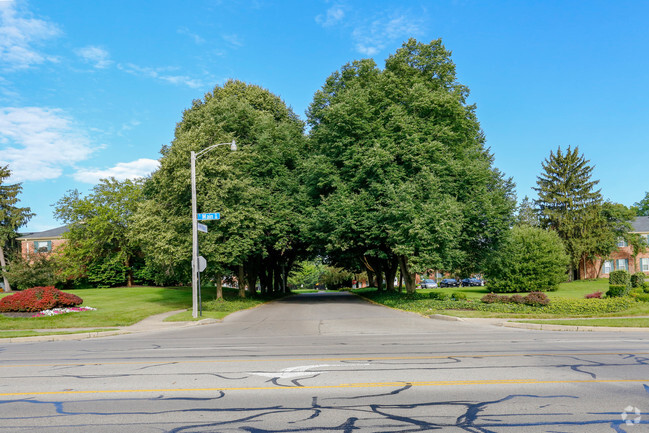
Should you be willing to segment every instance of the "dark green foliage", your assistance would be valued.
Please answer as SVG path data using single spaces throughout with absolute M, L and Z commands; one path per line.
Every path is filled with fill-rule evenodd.
M 85 198 L 77 190 L 71 191 L 56 203 L 55 216 L 69 225 L 69 230 L 64 236 L 68 241 L 62 249 L 62 259 L 64 274 L 67 278 L 84 279 L 98 287 L 110 287 L 120 285 L 133 286 L 133 265 L 142 255 L 140 246 L 134 236 L 132 225 L 135 213 L 142 199 L 143 180 L 127 180 L 121 181 L 111 178 L 101 180 Z M 161 232 L 155 236 L 165 236 Z
M 308 111 L 312 154 L 307 164 L 304 181 L 313 207 L 313 243 L 325 250 L 327 256 L 341 262 L 363 264 L 369 273 L 385 276 L 389 290 L 398 264 L 409 294 L 415 291 L 414 272 L 424 272 L 429 269 L 462 269 L 469 273 L 483 268 L 486 259 L 497 246 L 510 224 L 514 204 L 512 183 L 492 166 L 493 158 L 483 144 L 485 140 L 475 114 L 475 106 L 467 104 L 468 88 L 458 82 L 450 53 L 438 39 L 426 45 L 411 39 L 386 60 L 384 71 L 369 59 L 349 63 L 328 78 L 321 90 L 316 93 Z
M 451 298 L 456 301 L 462 300 L 466 300 L 467 299 L 467 295 L 465 293 L 461 292 L 454 292 L 451 294 Z
M 634 209 L 636 212 L 637 216 L 649 216 L 649 192 L 646 192 L 644 198 L 638 202 L 634 203 Z
M 630 279 L 631 287 L 636 288 L 643 288 L 644 285 L 645 275 L 643 272 L 638 272 L 631 275 Z
M 559 284 L 566 279 L 565 271 L 568 260 L 563 248 L 563 244 L 555 232 L 527 225 L 516 225 L 510 232 L 492 259 L 491 263 L 485 274 L 489 281 L 489 289 L 496 293 L 517 292 L 550 291 L 556 290 Z
M 608 298 L 617 297 L 622 297 L 627 295 L 629 291 L 629 286 L 626 285 L 622 285 L 610 284 L 607 292 L 606 295 Z
M 6 179 L 10 177 L 11 173 L 7 166 L 0 166 L 0 272 L 4 280 L 5 291 L 11 291 L 11 287 L 10 282 L 5 273 L 6 269 L 6 263 L 5 250 L 9 242 L 17 237 L 17 229 L 27 223 L 33 214 L 29 208 L 16 206 L 19 202 L 18 195 L 22 192 L 22 188 L 21 184 L 13 184 L 9 185 L 5 184 Z
M 510 314 L 552 314 L 566 316 L 592 316 L 623 311 L 632 307 L 636 301 L 630 297 L 599 299 L 555 299 L 547 305 L 534 307 L 529 305 L 514 303 L 504 303 L 500 302 L 488 303 L 473 300 L 455 301 L 448 300 L 444 301 L 434 300 L 423 294 L 417 294 L 405 296 L 388 292 L 369 292 L 362 295 L 379 303 L 395 308 L 400 308 L 410 311 L 416 311 L 423 314 L 431 314 L 438 311 L 458 309 Z
M 52 286 L 63 281 L 60 270 L 60 261 L 58 255 L 34 253 L 30 255 L 28 260 L 19 253 L 15 253 L 11 258 L 8 265 L 6 274 L 15 289 L 22 290 L 33 287 L 40 286 Z
M 447 293 L 443 292 L 430 292 L 429 294 L 429 298 L 432 299 L 443 301 L 448 300 L 450 297 Z
M 649 302 L 649 293 L 643 293 L 636 296 L 635 297 L 636 300 L 643 302 Z
M 540 220 L 542 228 L 549 228 L 556 232 L 564 243 L 569 258 L 570 270 L 577 269 L 579 262 L 587 252 L 593 249 L 591 243 L 593 238 L 592 233 L 599 221 L 599 216 L 602 199 L 600 191 L 594 189 L 599 181 L 591 179 L 593 168 L 585 157 L 579 154 L 578 147 L 573 150 L 569 147 L 565 153 L 559 147 L 555 153 L 551 152 L 549 157 L 542 164 L 543 171 L 537 178 L 537 188 L 538 198 L 535 203 L 540 212 Z
M 625 287 L 630 287 L 631 283 L 631 278 L 629 272 L 625 270 L 616 270 L 609 273 L 609 285 L 621 285 Z

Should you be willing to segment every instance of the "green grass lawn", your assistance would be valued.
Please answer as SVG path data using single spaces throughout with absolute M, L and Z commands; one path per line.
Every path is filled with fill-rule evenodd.
M 82 305 L 97 308 L 97 311 L 89 311 L 34 318 L 11 318 L 0 315 L 0 331 L 69 328 L 94 328 L 128 326 L 150 316 L 174 310 L 191 309 L 192 295 L 190 287 L 173 287 L 167 288 L 142 286 L 129 288 L 123 287 L 100 289 L 88 289 L 70 290 L 69 292 L 81 297 L 84 301 Z M 232 312 L 256 306 L 268 300 L 260 297 L 238 299 L 236 290 L 224 288 L 224 296 L 227 302 L 212 302 L 216 296 L 216 287 L 202 287 L 203 317 L 221 318 Z M 191 310 L 178 316 L 174 316 L 173 320 L 194 320 L 191 316 Z M 0 333 L 0 337 L 9 337 L 9 333 Z M 11 295 L 4 292 L 0 297 Z
M 378 294 L 374 288 L 358 289 L 353 292 L 379 303 L 390 307 L 418 313 L 423 315 L 442 314 L 459 317 L 492 318 L 496 317 L 505 318 L 535 318 L 542 319 L 572 317 L 605 317 L 628 316 L 644 316 L 649 315 L 649 303 L 629 301 L 627 305 L 621 308 L 612 308 L 595 312 L 591 307 L 605 301 L 591 300 L 585 300 L 585 295 L 599 291 L 605 293 L 608 289 L 608 279 L 597 279 L 562 283 L 557 291 L 547 293 L 552 305 L 559 306 L 568 303 L 579 304 L 579 308 L 556 308 L 552 311 L 530 308 L 518 311 L 479 311 L 474 309 L 481 298 L 489 292 L 488 286 L 482 287 L 466 287 L 444 288 L 417 290 L 415 297 L 391 295 L 386 293 Z M 429 292 L 442 292 L 450 295 L 455 292 L 460 292 L 466 294 L 469 304 L 451 301 L 439 302 L 428 299 Z M 523 297 L 527 293 L 520 293 Z

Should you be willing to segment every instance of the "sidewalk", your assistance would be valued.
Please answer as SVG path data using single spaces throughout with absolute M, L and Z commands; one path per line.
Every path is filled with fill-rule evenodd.
M 90 338 L 119 335 L 143 332 L 148 332 L 217 323 L 221 321 L 217 319 L 203 319 L 198 321 L 182 322 L 164 322 L 166 318 L 187 310 L 176 310 L 148 317 L 148 318 L 129 326 L 119 327 L 110 327 L 104 328 L 100 327 L 90 328 L 68 328 L 38 329 L 33 331 L 40 332 L 76 332 L 72 334 L 62 334 L 24 337 L 6 338 L 0 338 L 0 343 L 35 342 L 72 340 L 80 340 Z M 106 329 L 106 331 L 101 331 L 101 329 Z

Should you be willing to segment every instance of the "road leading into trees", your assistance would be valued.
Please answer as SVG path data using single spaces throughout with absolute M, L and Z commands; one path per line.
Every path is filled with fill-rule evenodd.
M 504 328 L 483 324 L 434 320 L 374 305 L 344 293 L 300 295 L 229 316 L 223 323 L 150 333 L 85 340 L 40 343 L 0 344 L 0 432 L 303 432 L 408 432 L 437 430 L 455 432 L 643 432 L 649 424 L 649 333 L 600 332 L 594 333 L 553 332 Z

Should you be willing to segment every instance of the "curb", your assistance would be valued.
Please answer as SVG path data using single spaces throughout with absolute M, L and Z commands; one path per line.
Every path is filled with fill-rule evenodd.
M 563 325 L 543 324 L 512 322 L 501 322 L 494 325 L 497 326 L 511 328 L 550 331 L 562 331 L 585 332 L 649 332 L 649 328 L 625 327 L 607 327 L 585 326 L 575 326 Z
M 450 321 L 459 321 L 463 323 L 464 319 L 459 317 L 446 315 L 438 314 L 434 314 L 427 317 L 437 320 Z

